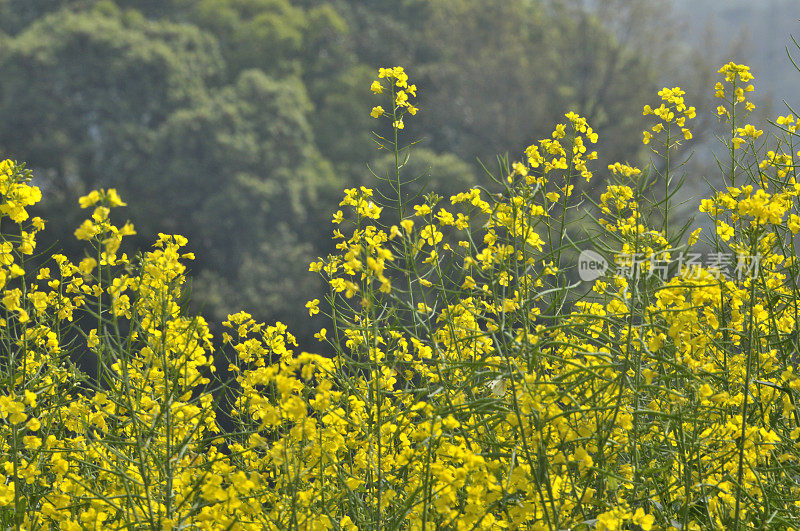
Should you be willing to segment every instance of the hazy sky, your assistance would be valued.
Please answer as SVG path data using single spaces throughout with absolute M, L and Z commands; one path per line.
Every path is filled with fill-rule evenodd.
M 772 105 L 772 109 L 764 109 L 772 118 L 776 114 L 786 114 L 786 108 L 781 101 L 785 99 L 800 113 L 800 73 L 793 66 L 787 56 L 787 46 L 800 66 L 800 53 L 791 40 L 792 33 L 800 43 L 800 2 L 793 0 L 676 0 L 675 4 L 679 17 L 688 24 L 690 31 L 690 40 L 699 45 L 703 53 L 709 53 L 723 61 L 731 60 L 741 63 L 749 64 L 756 77 L 756 88 L 757 94 L 767 97 Z M 715 45 L 710 52 L 706 46 L 709 40 Z

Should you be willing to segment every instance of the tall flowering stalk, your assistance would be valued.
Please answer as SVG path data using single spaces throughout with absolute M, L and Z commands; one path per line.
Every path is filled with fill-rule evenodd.
M 678 87 L 662 89 L 658 107 L 645 106 L 644 115 L 655 117 L 642 139 L 662 161 L 643 168 L 617 162 L 604 169 L 606 185 L 597 205 L 575 192 L 578 181 L 594 179 L 597 135 L 585 119 L 573 113 L 513 162 L 503 160 L 487 184 L 448 197 L 413 195 L 405 166 L 416 142 L 405 140 L 406 123 L 416 115 L 417 90 L 402 67 L 381 68 L 370 89 L 377 101 L 370 114 L 385 124 L 375 143 L 394 154 L 395 166 L 382 179 L 392 192 L 385 194 L 366 187 L 347 189 L 332 222 L 336 252 L 309 265 L 328 282 L 327 294 L 306 304 L 310 315 L 324 312 L 333 324 L 315 334 L 330 355 L 301 352 L 285 324 L 266 325 L 242 310 L 225 319 L 222 351 L 215 351 L 207 322 L 185 312 L 187 239 L 162 233 L 149 251 L 129 257 L 121 250 L 134 225 L 113 221 L 123 202 L 114 189 L 93 191 L 78 201 L 92 213 L 74 234 L 90 248 L 79 261 L 55 253 L 37 269 L 28 265 L 44 222 L 26 211 L 42 198 L 25 167 L 9 161 L 0 162 L 0 319 L 0 525 L 14 529 L 512 529 L 561 530 L 798 528 L 800 520 L 798 378 L 798 269 L 795 241 L 800 228 L 800 190 L 793 158 L 800 124 L 794 115 L 778 117 L 775 147 L 764 152 L 763 131 L 741 121 L 752 108 L 749 68 L 731 63 L 721 68 L 719 115 L 731 125 L 725 187 L 699 205 L 715 228 L 709 236 L 671 224 L 669 212 L 676 171 L 695 113 Z M 611 266 L 586 280 L 575 267 L 577 252 L 591 250 Z M 691 263 L 681 258 L 705 245 L 713 251 L 714 263 Z M 222 430 L 221 413 L 231 422 Z

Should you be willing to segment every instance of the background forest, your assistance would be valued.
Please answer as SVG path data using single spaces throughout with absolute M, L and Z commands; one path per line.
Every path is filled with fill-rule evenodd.
M 344 187 L 375 182 L 366 164 L 379 173 L 390 164 L 372 141 L 367 88 L 377 65 L 403 64 L 422 88 L 417 103 L 424 110 L 408 129 L 423 141 L 409 162 L 410 173 L 429 173 L 430 188 L 445 196 L 475 184 L 489 185 L 475 157 L 493 169 L 496 154 L 520 152 L 532 139 L 543 137 L 569 108 L 585 116 L 600 136 L 601 152 L 606 159 L 636 161 L 644 155 L 637 119 L 622 110 L 640 107 L 668 80 L 685 88 L 700 109 L 712 94 L 692 93 L 694 87 L 707 87 L 718 62 L 685 46 L 679 18 L 662 2 L 646 0 L 593 2 L 577 0 L 105 0 L 0 0 L 0 154 L 27 162 L 46 198 L 38 214 L 53 221 L 38 249 L 62 248 L 77 255 L 79 246 L 71 233 L 82 215 L 74 199 L 97 187 L 116 187 L 128 203 L 127 215 L 136 221 L 137 237 L 128 243 L 130 252 L 148 247 L 158 232 L 184 234 L 195 254 L 192 303 L 215 323 L 244 307 L 258 320 L 286 322 L 304 344 L 320 326 L 307 318 L 304 302 L 318 295 L 318 279 L 307 272 L 309 262 L 332 251 L 329 220 Z M 711 131 L 708 125 L 698 124 L 695 137 Z

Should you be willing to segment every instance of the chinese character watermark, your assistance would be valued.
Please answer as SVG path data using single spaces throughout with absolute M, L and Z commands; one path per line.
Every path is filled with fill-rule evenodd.
M 657 277 L 664 281 L 668 280 L 670 269 L 688 279 L 699 279 L 704 271 L 717 278 L 735 278 L 739 281 L 758 277 L 761 260 L 760 255 L 733 254 L 717 252 L 704 254 L 693 252 L 684 252 L 672 253 L 665 251 L 650 254 L 640 253 L 615 253 L 613 264 L 609 265 L 608 261 L 600 254 L 592 250 L 585 250 L 580 253 L 578 260 L 578 271 L 581 281 L 592 281 L 600 277 L 616 265 L 615 274 L 628 279 Z

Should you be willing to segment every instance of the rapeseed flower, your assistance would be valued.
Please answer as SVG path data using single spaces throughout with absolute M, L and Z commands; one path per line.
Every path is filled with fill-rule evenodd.
M 118 254 L 122 239 L 134 233 L 133 224 L 116 224 L 116 209 L 125 204 L 114 189 L 89 192 L 78 203 L 93 212 L 75 233 L 92 251 L 76 264 L 60 253 L 34 272 L 25 269 L 43 222 L 26 214 L 40 195 L 29 185 L 30 174 L 11 161 L 0 162 L 0 214 L 13 229 L 0 243 L 1 337 L 9 352 L 0 365 L 0 462 L 0 520 L 10 526 L 64 528 L 330 529 L 335 528 L 567 529 L 593 522 L 596 529 L 727 528 L 799 525 L 800 491 L 793 476 L 800 428 L 795 409 L 800 382 L 795 365 L 797 266 L 790 235 L 800 231 L 794 156 L 779 145 L 763 154 L 754 142 L 765 134 L 726 110 L 744 104 L 752 76 L 745 66 L 729 64 L 717 89 L 731 127 L 731 156 L 757 155 L 750 174 L 737 164 L 723 187 L 699 205 L 716 229 L 707 239 L 717 253 L 714 266 L 688 260 L 701 234 L 697 228 L 683 240 L 666 226 L 652 227 L 646 213 L 653 204 L 643 185 L 651 168 L 613 163 L 596 209 L 598 227 L 587 240 L 618 266 L 574 289 L 570 249 L 589 224 L 573 227 L 575 178 L 591 179 L 597 133 L 574 112 L 548 136 L 525 149 L 519 162 L 504 165 L 496 181 L 503 193 L 477 188 L 455 193 L 445 207 L 434 193 L 420 200 L 385 198 L 368 187 L 348 188 L 333 219 L 334 252 L 308 266 L 327 281 L 327 293 L 305 304 L 311 317 L 324 306 L 332 321 L 314 335 L 330 352 L 324 356 L 302 351 L 284 323 L 261 323 L 242 310 L 223 321 L 222 348 L 214 348 L 208 322 L 185 311 L 187 238 L 162 233 L 150 250 L 132 259 Z M 656 150 L 671 150 L 692 137 L 687 126 L 696 113 L 677 86 L 659 91 L 659 106 L 643 109 L 657 121 L 644 132 Z M 385 99 L 393 123 L 417 112 L 410 102 L 418 91 L 401 67 L 381 69 L 370 90 Z M 69 354 L 89 352 L 97 365 L 88 373 L 73 365 Z M 214 388 L 224 358 L 231 384 Z M 216 416 L 223 410 L 233 427 L 224 430 Z M 784 117 L 778 121 L 786 134 L 796 120 Z M 659 266 L 680 259 L 661 276 Z M 400 150 L 394 140 L 383 140 L 387 149 Z

